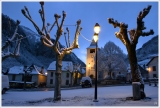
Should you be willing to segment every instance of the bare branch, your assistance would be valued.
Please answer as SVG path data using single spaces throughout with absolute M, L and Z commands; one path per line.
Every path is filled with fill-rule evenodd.
M 39 35 L 43 35 L 43 33 L 39 28 L 36 23 L 31 19 L 33 18 L 31 18 L 27 15 L 26 14 L 25 10 L 23 8 L 21 11 L 24 16 L 31 21 L 37 31 Z
M 62 28 L 64 21 L 64 20 L 66 16 L 66 12 L 64 11 L 63 10 L 63 15 L 61 23 L 60 28 Z
M 154 33 L 153 29 L 152 29 L 148 32 L 142 32 L 142 36 L 144 37 L 145 36 L 153 35 Z
M 134 35 L 134 39 L 133 42 L 136 43 L 138 42 L 138 38 L 142 35 L 142 36 L 146 36 L 146 32 L 145 34 L 142 30 L 145 30 L 146 28 L 143 21 L 143 17 L 144 19 L 146 15 L 150 12 L 151 6 L 150 4 L 148 7 L 143 9 L 143 11 L 140 11 L 140 12 L 137 18 L 137 27 Z M 148 36 L 154 33 L 153 31 L 152 33 L 153 29 L 150 34 L 148 31 L 147 36 Z
M 68 33 L 68 45 L 70 48 L 70 32 L 68 28 L 68 26 L 66 29 Z
M 16 28 L 13 35 L 10 39 L 6 39 L 8 40 L 6 41 L 4 46 L 2 46 L 2 51 L 10 45 L 12 41 L 16 38 L 17 30 L 18 32 L 18 27 L 20 23 L 20 21 L 18 19 L 16 23 Z M 9 24 L 10 24 L 10 23 L 9 22 Z
M 21 40 L 23 37 L 21 34 L 20 36 L 17 32 L 17 37 L 18 37 L 16 46 L 13 54 L 17 56 L 21 55 L 19 53 Z
M 58 28 L 57 30 L 55 43 L 54 44 L 55 49 L 58 43 L 58 41 L 60 37 L 61 36 L 63 31 L 62 28 L 59 27 L 58 20 L 60 17 L 58 14 L 53 15 L 55 16 L 56 23 Z
M 56 20 L 48 31 L 49 34 L 56 23 Z
M 17 32 L 16 35 L 17 36 L 18 36 L 17 42 L 14 50 L 13 53 L 9 51 L 9 46 L 11 42 L 12 42 L 14 41 L 9 41 L 9 44 L 6 48 L 8 47 L 8 52 L 4 52 L 2 49 L 2 61 L 9 57 L 18 57 L 20 54 L 19 53 L 21 40 L 23 36 L 21 35 L 19 36 Z
M 128 25 L 124 23 L 119 23 L 118 21 L 114 21 L 114 19 L 112 18 L 108 18 L 108 22 L 114 26 L 114 28 L 119 27 L 120 28 L 120 32 L 117 32 L 115 33 L 116 37 L 120 39 L 124 44 L 125 45 L 130 43 L 128 37 L 127 31 Z
M 80 32 L 82 29 L 81 27 L 80 29 L 81 20 L 78 20 L 77 22 L 77 26 L 74 40 L 73 44 L 70 46 L 73 46 L 73 48 L 79 48 L 78 41 L 78 37 L 80 33 Z
M 68 49 L 68 44 L 66 38 L 66 32 L 64 32 L 65 42 L 66 42 L 66 46 Z
M 44 2 L 40 2 L 41 6 L 41 9 L 43 10 L 39 10 L 39 14 L 40 13 L 43 24 L 42 29 L 42 33 L 44 29 L 46 34 L 47 34 L 47 31 L 45 25 L 45 17 L 44 6 Z
M 46 46 L 50 48 L 52 48 L 52 45 L 49 44 L 45 42 L 44 37 L 41 37 L 41 42 Z
M 29 12 L 27 7 L 25 5 L 24 7 L 27 12 L 28 16 L 32 19 Z
M 78 48 L 79 48 L 78 41 L 78 37 L 80 33 L 80 31 L 83 29 L 80 27 L 81 21 L 82 20 L 78 20 L 77 22 L 77 26 L 74 40 L 71 46 L 70 47 L 63 50 L 64 52 L 64 54 L 70 54 L 73 49 Z
M 61 16 L 57 14 L 54 15 L 58 29 L 60 28 L 58 23 L 58 19 L 62 17 Z
M 10 18 L 8 18 L 8 37 L 10 35 L 11 27 Z

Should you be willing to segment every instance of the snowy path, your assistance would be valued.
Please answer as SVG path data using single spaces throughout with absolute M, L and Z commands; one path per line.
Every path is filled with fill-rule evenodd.
M 126 100 L 126 97 L 131 97 L 132 95 L 132 86 L 125 86 L 105 87 L 98 87 L 98 98 L 99 102 L 93 102 L 94 96 L 94 88 L 75 89 L 73 90 L 61 90 L 62 97 L 62 101 L 56 102 L 52 102 L 52 99 L 54 95 L 54 92 L 52 91 L 42 91 L 22 92 L 11 92 L 9 91 L 5 93 L 7 94 L 2 95 L 2 106 L 158 106 L 158 87 L 155 87 L 146 85 L 145 88 L 145 90 L 147 97 L 151 97 L 153 99 L 147 99 L 138 101 Z

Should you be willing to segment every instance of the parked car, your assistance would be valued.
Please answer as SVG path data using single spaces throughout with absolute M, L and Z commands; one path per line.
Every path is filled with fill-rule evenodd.
M 126 76 L 122 74 L 118 74 L 116 77 L 116 80 L 120 82 L 121 84 L 121 82 L 125 82 L 126 84 Z
M 92 81 L 90 77 L 82 77 L 81 82 L 80 80 L 80 85 L 83 87 L 81 88 L 86 87 L 92 87 Z
M 9 80 L 8 75 L 3 75 L 2 73 L 2 94 L 4 94 L 9 88 Z

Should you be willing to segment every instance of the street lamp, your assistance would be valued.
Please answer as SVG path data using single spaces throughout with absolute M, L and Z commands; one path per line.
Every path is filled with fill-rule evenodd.
M 95 70 L 96 68 L 95 75 L 95 91 L 94 98 L 93 102 L 98 102 L 97 97 L 97 47 L 98 39 L 98 35 L 100 31 L 100 27 L 98 23 L 96 23 L 94 27 L 94 33 L 95 31 L 93 38 L 96 43 L 96 57 Z

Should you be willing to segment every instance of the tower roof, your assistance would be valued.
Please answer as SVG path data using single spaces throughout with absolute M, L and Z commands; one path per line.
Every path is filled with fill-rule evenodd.
M 87 49 L 90 48 L 96 48 L 96 43 L 93 38 L 92 41 L 89 47 L 87 47 Z M 97 47 L 98 47 L 98 46 L 97 45 Z

